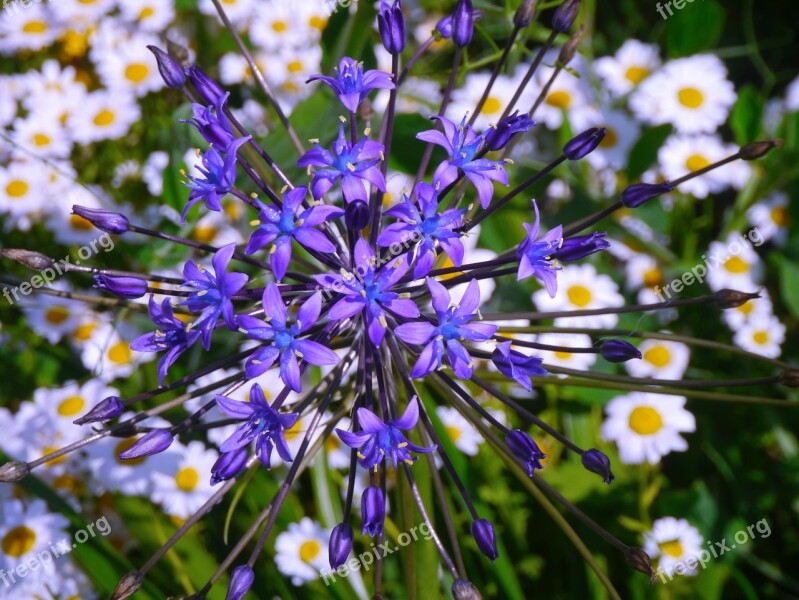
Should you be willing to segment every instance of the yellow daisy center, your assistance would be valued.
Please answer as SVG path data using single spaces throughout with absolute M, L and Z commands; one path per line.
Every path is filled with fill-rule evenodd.
M 749 271 L 749 265 L 746 261 L 741 258 L 737 256 L 732 256 L 725 262 L 724 266 L 726 270 L 732 273 L 745 273 Z
M 454 426 L 447 426 L 446 431 L 449 436 L 453 442 L 457 442 L 462 434 L 458 428 Z
M 37 537 L 35 532 L 31 529 L 23 525 L 9 530 L 3 538 L 2 543 L 2 549 L 5 554 L 14 558 L 18 558 L 29 552 L 35 544 Z
M 770 213 L 771 219 L 777 226 L 782 227 L 786 226 L 790 220 L 788 212 L 786 208 L 787 207 L 779 206 L 773 208 Z
M 126 67 L 125 72 L 125 77 L 129 80 L 135 83 L 140 83 L 146 79 L 149 74 L 149 70 L 148 66 L 142 63 L 135 63 Z
M 629 416 L 629 425 L 632 430 L 640 435 L 650 435 L 658 432 L 663 427 L 663 422 L 660 413 L 652 407 L 646 406 L 640 406 L 633 409 Z
M 68 319 L 70 315 L 69 311 L 65 308 L 60 306 L 55 306 L 48 309 L 45 314 L 45 320 L 49 323 L 55 325 L 61 324 Z
M 555 351 L 554 353 L 555 357 L 561 360 L 570 360 L 573 355 L 573 353 L 562 351 Z
M 669 350 L 664 346 L 659 345 L 651 348 L 644 352 L 643 357 L 646 361 L 658 368 L 662 368 L 669 364 L 671 358 Z
M 72 214 L 69 218 L 69 224 L 72 229 L 80 231 L 89 231 L 93 230 L 93 225 L 86 219 L 76 214 Z
M 302 419 L 298 418 L 294 425 L 289 429 L 284 430 L 284 436 L 287 442 L 288 442 L 298 437 L 302 432 Z
M 679 540 L 673 540 L 659 544 L 659 547 L 664 554 L 674 558 L 678 558 L 682 556 L 684 552 L 682 544 Z
M 300 559 L 305 562 L 309 562 L 318 556 L 320 552 L 321 548 L 320 544 L 314 540 L 305 541 L 300 547 L 299 552 Z
M 26 33 L 37 34 L 45 33 L 48 29 L 47 23 L 43 21 L 36 20 L 27 22 L 23 27 L 22 31 Z
M 291 73 L 297 73 L 303 71 L 303 62 L 296 60 L 288 63 L 287 66 L 287 70 Z
M 198 241 L 205 243 L 212 241 L 218 233 L 218 231 L 215 227 L 211 226 L 197 226 L 194 231 L 194 238 Z
M 6 189 L 6 193 L 9 197 L 14 198 L 20 198 L 25 196 L 28 192 L 30 188 L 29 184 L 27 182 L 20 180 L 12 180 L 7 184 Z
M 278 33 L 282 33 L 288 29 L 288 25 L 283 21 L 275 21 L 272 25 L 273 30 Z
M 653 268 L 648 270 L 644 273 L 643 278 L 644 284 L 648 287 L 654 287 L 662 283 L 663 279 L 661 271 L 657 268 Z
M 111 362 L 118 364 L 126 364 L 130 362 L 131 356 L 131 352 L 127 343 L 120 341 L 113 345 L 108 352 L 108 357 Z
M 571 97 L 568 92 L 562 91 L 556 91 L 549 94 L 545 102 L 549 105 L 557 108 L 566 109 L 570 106 L 571 102 Z
M 601 142 L 600 142 L 599 146 L 603 148 L 611 148 L 615 147 L 618 143 L 618 135 L 615 130 L 609 127 L 606 127 L 606 132 L 605 136 Z
M 567 294 L 569 301 L 574 305 L 580 307 L 586 307 L 592 300 L 592 293 L 587 287 L 580 285 L 573 285 L 568 289 Z
M 179 489 L 185 492 L 190 492 L 194 490 L 199 482 L 200 477 L 196 469 L 189 466 L 178 471 L 175 477 L 176 484 Z
M 115 115 L 112 111 L 107 109 L 103 109 L 95 115 L 93 121 L 96 126 L 101 127 L 105 127 L 111 125 L 115 120 Z
M 43 133 L 38 133 L 33 136 L 33 144 L 39 147 L 44 147 L 50 145 L 52 142 L 51 138 L 47 135 Z
M 313 15 L 309 20 L 309 26 L 318 30 L 323 30 L 326 26 L 327 20 L 317 15 Z
M 66 454 L 54 458 L 49 460 L 45 464 L 49 467 L 65 462 L 67 458 Z M 42 455 L 45 456 L 53 453 L 60 449 L 55 446 L 49 446 L 42 449 Z
M 625 73 L 625 78 L 631 82 L 636 85 L 642 81 L 650 72 L 645 68 L 636 66 L 631 66 L 633 67 L 629 67 Z
M 694 154 L 689 156 L 685 164 L 687 169 L 691 172 L 695 172 L 700 170 L 706 167 L 710 164 L 709 160 L 703 156 L 698 154 Z
M 155 10 L 151 7 L 146 7 L 141 10 L 141 11 L 138 17 L 139 20 L 144 20 L 154 15 L 155 14 Z
M 700 90 L 692 87 L 686 87 L 678 91 L 678 99 L 680 103 L 687 108 L 696 109 L 702 105 L 704 101 L 704 96 Z
M 77 328 L 73 334 L 73 338 L 78 341 L 84 342 L 89 339 L 96 328 L 96 323 L 87 323 L 81 325 Z
M 59 415 L 66 417 L 73 416 L 82 412 L 85 406 L 85 400 L 80 396 L 71 396 L 62 401 L 58 406 L 57 411 Z
M 502 108 L 502 104 L 500 100 L 493 96 L 489 96 L 486 100 L 483 107 L 482 112 L 486 114 L 494 114 L 499 113 Z
M 756 344 L 760 345 L 764 345 L 768 343 L 769 339 L 768 332 L 764 331 L 756 331 L 753 336 L 753 340 Z

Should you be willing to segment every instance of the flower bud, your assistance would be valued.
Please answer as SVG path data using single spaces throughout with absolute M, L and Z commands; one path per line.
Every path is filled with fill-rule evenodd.
M 581 159 L 597 148 L 604 138 L 606 134 L 606 129 L 601 127 L 593 127 L 579 134 L 566 143 L 563 149 L 563 155 L 567 158 L 572 161 Z
M 1 255 L 18 263 L 33 271 L 41 271 L 47 268 L 53 267 L 55 261 L 41 253 L 22 249 L 8 248 L 0 251 Z
M 493 527 L 489 521 L 485 519 L 477 519 L 472 523 L 471 532 L 481 552 L 489 558 L 493 562 L 497 559 L 498 554 L 495 535 Z
M 435 32 L 441 39 L 448 39 L 452 37 L 453 33 L 453 23 L 454 15 L 448 15 L 440 19 L 435 28 Z M 472 10 L 472 16 L 473 22 L 478 20 L 483 15 L 483 11 L 479 10 Z
M 739 152 L 740 158 L 746 161 L 751 161 L 764 157 L 771 149 L 781 147 L 783 144 L 782 140 L 774 140 L 772 141 L 764 141 L 754 142 L 744 145 Z
M 615 478 L 611 470 L 609 458 L 603 453 L 596 449 L 591 449 L 584 452 L 581 458 L 581 462 L 586 469 L 601 476 L 604 483 L 610 484 Z
M 522 4 L 519 7 L 514 15 L 513 21 L 515 26 L 519 28 L 527 27 L 532 21 L 535 11 L 536 0 L 523 0 Z
M 95 283 L 94 288 L 101 290 L 110 292 L 120 297 L 128 299 L 136 299 L 140 298 L 146 294 L 148 290 L 148 281 L 137 277 L 104 275 L 104 274 L 94 275 Z
M 233 571 L 225 600 L 241 600 L 246 594 L 252 586 L 254 581 L 254 573 L 251 567 L 242 564 Z
M 122 578 L 117 585 L 111 597 L 111 600 L 124 600 L 130 597 L 141 588 L 144 580 L 143 574 L 139 571 L 131 571 Z
M 345 222 L 348 229 L 359 231 L 368 225 L 370 220 L 370 210 L 368 206 L 365 202 L 357 200 L 347 204 L 345 208 Z
M 626 341 L 618 339 L 604 341 L 600 346 L 600 354 L 606 361 L 614 363 L 621 363 L 633 359 L 642 359 L 642 353 L 633 345 Z
M 493 151 L 503 149 L 510 141 L 515 134 L 521 132 L 525 132 L 536 124 L 529 118 L 527 114 L 518 115 L 518 110 L 512 114 L 499 121 L 495 126 L 490 128 L 485 137 L 485 143 L 488 150 Z
M 219 84 L 211 78 L 199 67 L 194 65 L 185 68 L 184 73 L 205 105 L 216 105 L 224 99 L 225 92 Z
M 469 581 L 465 579 L 457 579 L 452 586 L 452 592 L 454 600 L 482 600 L 482 596 L 477 588 Z
M 239 474 L 246 464 L 248 457 L 248 451 L 245 447 L 240 449 L 220 454 L 211 469 L 211 477 L 210 482 L 212 486 L 224 481 L 232 478 Z
M 126 460 L 149 456 L 160 453 L 168 448 L 175 439 L 170 429 L 155 429 L 147 433 L 134 443 L 131 447 L 119 454 L 119 459 Z
M 369 486 L 363 492 L 361 501 L 362 529 L 362 534 L 368 534 L 372 537 L 382 534 L 385 515 L 383 491 L 375 486 Z
M 345 563 L 352 549 L 353 543 L 353 531 L 351 526 L 347 523 L 339 523 L 333 530 L 330 536 L 329 543 L 329 562 L 331 569 L 335 570 Z
M 622 193 L 622 204 L 629 208 L 636 208 L 649 201 L 663 194 L 671 192 L 675 187 L 668 182 L 658 183 L 660 184 L 639 183 L 628 186 Z
M 779 382 L 787 387 L 794 388 L 799 387 L 799 369 L 789 369 L 781 372 L 779 376 Z
M 77 214 L 87 220 L 96 228 L 111 234 L 121 234 L 130 230 L 129 221 L 124 215 L 111 211 L 100 209 L 94 209 L 85 207 L 78 205 L 72 205 L 73 214 Z
M 580 0 L 565 0 L 555 11 L 553 18 L 552 27 L 554 30 L 562 33 L 570 30 L 579 12 L 580 6 Z
M 399 54 L 404 50 L 406 43 L 406 24 L 400 0 L 395 0 L 392 2 L 385 0 L 381 0 L 381 5 L 378 14 L 378 26 L 384 47 L 390 54 Z
M 603 232 L 593 232 L 592 234 L 583 236 L 575 236 L 570 238 L 564 239 L 560 247 L 551 254 L 551 258 L 559 260 L 562 262 L 571 262 L 585 257 L 609 247 L 611 245 L 604 238 L 607 234 Z
M 743 305 L 747 302 L 761 297 L 759 292 L 748 293 L 740 291 L 725 288 L 716 292 L 713 297 L 716 304 L 723 309 L 730 309 L 737 308 Z
M 121 400 L 118 396 L 109 396 L 98 403 L 85 415 L 73 421 L 74 425 L 83 425 L 89 423 L 106 421 L 117 417 L 124 411 L 124 406 Z
M 630 566 L 639 571 L 650 576 L 650 583 L 654 583 L 656 579 L 656 574 L 652 567 L 650 558 L 643 549 L 636 547 L 628 547 L 624 553 L 626 561 Z
M 581 43 L 585 33 L 585 27 L 581 26 L 579 29 L 562 47 L 559 54 L 558 61 L 563 65 L 567 65 L 574 57 L 580 44 Z
M 185 83 L 186 77 L 180 64 L 172 57 L 167 53 L 156 46 L 152 45 L 146 46 L 155 56 L 159 71 L 166 85 L 171 88 L 176 89 L 182 88 Z
M 0 467 L 0 482 L 4 482 L 11 483 L 20 481 L 28 475 L 31 470 L 28 463 L 13 460 L 7 462 Z
M 473 10 L 471 0 L 459 0 L 453 13 L 452 32 L 452 37 L 455 45 L 462 48 L 468 45 L 472 41 L 474 26 Z
M 505 440 L 509 449 L 516 458 L 524 465 L 529 476 L 533 476 L 535 469 L 544 469 L 539 461 L 547 457 L 527 433 L 520 430 L 511 430 L 506 436 Z

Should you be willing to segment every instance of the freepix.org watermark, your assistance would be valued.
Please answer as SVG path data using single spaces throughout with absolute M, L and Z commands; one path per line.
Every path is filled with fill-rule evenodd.
M 115 245 L 108 233 L 102 235 L 77 250 L 77 257 L 73 262 L 73 258 L 69 255 L 58 261 L 53 261 L 52 266 L 42 270 L 28 281 L 12 288 L 4 287 L 2 293 L 10 305 L 20 301 L 20 295 L 27 296 L 35 290 L 44 287 L 52 288 L 52 283 L 59 277 L 68 272 L 71 265 L 79 266 L 82 259 L 84 261 L 99 253 L 100 248 L 106 253 L 113 250 Z
M 656 10 L 661 16 L 665 20 L 669 17 L 674 15 L 674 10 L 682 10 L 686 5 L 694 2 L 696 0 L 670 0 L 664 3 L 658 2 L 656 5 Z
M 94 522 L 87 524 L 85 528 L 77 531 L 72 538 L 65 538 L 55 543 L 51 541 L 48 544 L 48 548 L 37 553 L 18 565 L 14 569 L 8 570 L 0 569 L 0 579 L 7 589 L 22 579 L 41 568 L 46 570 L 52 568 L 56 559 L 69 553 L 80 545 L 99 534 L 105 538 L 111 531 L 111 527 L 106 517 L 102 516 Z
M 362 569 L 367 572 L 375 562 L 387 556 L 408 545 L 413 541 L 418 541 L 420 538 L 429 541 L 433 535 L 428 523 L 424 523 L 415 526 L 408 531 L 400 534 L 397 539 L 398 545 L 394 546 L 388 541 L 378 545 L 372 544 L 370 549 L 350 559 L 335 570 L 328 569 L 320 572 L 326 586 L 336 581 L 336 576 L 344 578 L 348 577 L 350 573 Z
M 659 567 L 656 574 L 664 584 L 672 581 L 675 575 L 694 574 L 697 569 L 706 569 L 708 563 L 744 545 L 755 538 L 755 531 L 760 535 L 757 539 L 768 538 L 771 534 L 771 529 L 768 521 L 764 518 L 736 532 L 730 542 L 725 538 L 720 541 L 706 541 L 707 549 L 702 549 L 699 555 L 689 557 L 682 561 L 678 562 L 666 570 Z

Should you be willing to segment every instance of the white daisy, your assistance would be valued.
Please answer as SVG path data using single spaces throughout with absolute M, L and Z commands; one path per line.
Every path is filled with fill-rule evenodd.
M 330 469 L 346 469 L 350 466 L 351 456 L 350 448 L 344 445 L 337 434 L 331 433 L 325 440 L 324 444 L 328 465 Z M 347 417 L 343 417 L 337 422 L 336 427 L 346 431 L 350 430 L 351 420 Z
M 46 414 L 50 415 L 56 431 L 68 443 L 82 438 L 88 433 L 92 433 L 91 425 L 77 426 L 72 422 L 86 413 L 102 400 L 110 396 L 119 396 L 119 390 L 107 386 L 102 381 L 91 379 L 81 385 L 73 381 L 66 382 L 62 387 L 48 389 L 43 387 L 34 391 L 33 403 Z
M 89 221 L 78 215 L 71 213 L 71 207 L 76 204 L 92 208 L 104 208 L 93 192 L 77 184 L 73 184 L 66 190 L 59 194 L 57 202 L 50 205 L 50 210 L 47 219 L 48 228 L 52 231 L 57 241 L 63 244 L 70 245 L 74 244 L 87 245 L 102 235 Z
M 71 141 L 64 129 L 59 115 L 48 109 L 30 114 L 23 118 L 17 119 L 13 126 L 14 130 L 12 136 L 15 142 L 20 148 L 22 157 L 31 155 L 43 158 L 65 158 L 69 156 L 72 146 Z
M 46 179 L 46 171 L 38 161 L 12 161 L 4 168 L 0 166 L 0 214 L 5 215 L 7 220 L 6 225 L 11 228 L 27 231 L 38 218 L 44 206 L 43 190 Z
M 626 167 L 629 154 L 639 137 L 641 129 L 637 122 L 621 111 L 604 109 L 600 111 L 576 113 L 574 121 L 576 129 L 583 130 L 593 127 L 605 127 L 606 135 L 597 148 L 585 158 L 595 169 L 609 168 L 620 171 Z
M 536 355 L 544 359 L 544 363 L 551 365 L 586 371 L 597 361 L 597 353 L 585 353 L 569 352 L 565 350 L 560 351 L 541 350 L 536 351 Z M 536 342 L 541 344 L 571 348 L 592 348 L 592 342 L 590 336 L 583 334 L 548 333 L 537 336 Z
M 440 104 L 442 92 L 440 86 L 435 82 L 425 78 L 413 77 L 408 77 L 400 88 L 397 99 L 396 112 L 403 114 L 412 114 L 416 113 L 427 114 L 434 114 Z M 388 90 L 378 90 L 374 97 L 373 104 L 374 108 L 378 113 L 385 112 L 388 104 L 390 94 Z
M 169 164 L 169 153 L 162 151 L 155 151 L 149 155 L 142 168 L 142 178 L 150 194 L 157 197 L 161 195 L 163 191 L 164 174 Z
M 734 87 L 727 79 L 727 71 L 722 61 L 713 55 L 696 55 L 689 57 L 670 61 L 637 88 L 630 97 L 630 107 L 638 117 L 648 123 L 655 125 L 671 123 L 679 133 L 691 133 L 712 132 L 725 122 L 736 99 Z
M 282 2 L 270 2 L 269 10 L 259 10 L 252 20 L 250 28 L 250 39 L 258 47 L 268 52 L 283 51 L 289 48 L 295 48 L 311 46 L 314 42 L 310 36 L 318 37 L 319 29 L 311 27 L 299 8 L 300 5 Z M 307 3 L 310 4 L 317 4 L 320 9 L 324 3 Z
M 770 240 L 781 247 L 786 243 L 791 222 L 788 206 L 788 196 L 783 192 L 774 192 L 766 198 L 756 203 L 747 210 L 746 215 L 750 223 L 757 229 L 762 240 L 766 241 Z
M 785 108 L 787 111 L 794 112 L 799 111 L 799 77 L 797 77 L 788 84 L 785 95 Z
M 735 332 L 734 341 L 736 345 L 750 352 L 771 358 L 778 358 L 781 353 L 781 345 L 785 339 L 786 327 L 774 315 L 762 316 L 752 317 Z
M 482 109 L 474 124 L 475 129 L 481 131 L 498 122 L 508 104 L 513 97 L 520 82 L 520 77 L 514 76 L 501 75 L 498 76 Z M 491 77 L 491 73 L 479 72 L 474 72 L 467 75 L 463 85 L 453 92 L 452 99 L 447 111 L 447 117 L 458 124 L 467 113 L 472 114 L 482 96 Z M 522 111 L 526 103 L 522 101 L 521 106 Z M 525 98 L 528 102 L 530 98 Z
M 627 395 L 614 398 L 606 407 L 607 417 L 602 426 L 601 433 L 602 438 L 608 441 L 614 441 L 617 445 L 621 461 L 625 464 L 658 463 L 662 457 L 673 451 L 685 451 L 689 445 L 679 433 L 696 431 L 695 416 L 684 408 L 685 397 L 636 392 Z
M 626 281 L 628 286 L 632 289 L 637 289 L 643 287 L 651 289 L 664 284 L 664 276 L 659 264 L 655 258 L 648 254 L 633 252 L 626 259 L 625 267 Z
M 224 0 L 223 7 L 227 16 L 236 27 L 242 30 L 246 30 L 252 21 L 254 10 L 256 6 L 255 0 Z M 199 5 L 200 11 L 204 14 L 213 17 L 221 22 L 219 18 L 217 10 L 212 0 L 200 0 Z M 264 7 L 259 7 L 258 13 L 263 12 L 271 12 L 278 3 L 269 3 L 271 4 L 266 11 Z
M 26 506 L 19 500 L 6 500 L 2 506 L 2 524 L 0 524 L 0 568 L 10 571 L 36 557 L 43 551 L 48 551 L 51 543 L 68 537 L 67 530 L 70 522 L 60 514 L 49 512 L 46 503 L 36 498 Z M 30 574 L 34 579 L 55 571 L 52 562 L 41 562 L 41 570 L 31 570 Z
M 291 108 L 298 102 L 307 97 L 314 91 L 316 86 L 305 84 L 309 76 L 320 71 L 321 67 L 322 49 L 318 46 L 314 46 L 297 52 L 285 47 L 279 57 L 271 56 L 270 70 L 266 74 L 268 80 L 273 86 L 282 103 Z
M 36 51 L 52 44 L 59 36 L 61 32 L 59 27 L 52 17 L 49 5 L 39 4 L 30 4 L 23 6 L 14 3 L 4 7 L 3 13 L 0 17 L 0 53 L 8 55 L 14 54 L 22 50 Z
M 690 355 L 690 351 L 687 345 L 678 342 L 656 339 L 645 339 L 637 346 L 642 355 L 642 360 L 631 360 L 624 363 L 625 368 L 630 375 L 634 377 L 665 379 L 681 379 L 688 366 Z
M 85 24 L 86 28 L 102 20 L 105 15 L 113 10 L 117 4 L 116 0 L 60 0 L 51 4 L 53 11 L 59 20 L 65 23 L 69 23 L 70 27 L 75 27 L 76 24 Z
M 146 46 L 155 42 L 149 37 L 135 36 L 119 44 L 113 51 L 105 54 L 96 62 L 97 71 L 104 85 L 113 90 L 130 92 L 139 97 L 160 89 L 165 85 L 160 75 L 155 58 Z
M 707 252 L 709 269 L 707 276 L 707 281 L 710 288 L 715 291 L 725 288 L 747 291 L 755 291 L 758 286 L 754 283 L 759 279 L 762 270 L 762 266 L 760 258 L 752 246 L 748 238 L 743 238 L 738 234 L 734 232 L 729 235 L 725 241 L 716 241 L 711 243 Z
M 624 95 L 631 91 L 652 73 L 658 69 L 660 65 L 659 51 L 656 45 L 645 44 L 637 40 L 631 39 L 626 41 L 617 51 L 614 56 L 602 57 L 592 62 L 595 72 L 602 78 L 605 88 L 615 97 Z
M 119 3 L 121 14 L 123 18 L 134 23 L 139 30 L 150 32 L 160 32 L 166 30 L 175 17 L 175 9 L 173 0 L 126 0 Z
M 129 377 L 139 364 L 153 359 L 156 355 L 152 353 L 136 352 L 130 349 L 130 343 L 138 335 L 131 330 L 108 326 L 100 328 L 93 333 L 91 341 L 86 343 L 82 349 L 81 358 L 83 365 L 97 377 L 104 381 L 111 381 L 117 378 Z
M 176 451 L 181 453 L 180 460 L 174 465 L 174 470 L 160 470 L 153 474 L 153 489 L 151 497 L 154 502 L 161 504 L 166 514 L 182 519 L 187 519 L 199 509 L 216 491 L 210 482 L 210 472 L 219 455 L 216 451 L 208 449 L 200 441 L 192 441 L 186 446 L 174 444 Z
M 436 407 L 436 414 L 443 424 L 444 430 L 457 449 L 468 456 L 473 456 L 477 454 L 480 446 L 484 440 L 476 428 L 454 408 L 441 406 Z
M 77 73 L 75 68 L 70 65 L 63 67 L 57 60 L 49 59 L 42 64 L 41 70 L 28 72 L 25 76 L 28 93 L 21 98 L 23 104 L 30 112 L 41 113 L 52 112 L 64 123 L 73 112 L 81 107 L 87 90 L 85 84 L 77 80 Z
M 318 578 L 321 570 L 329 568 L 328 559 L 328 541 L 329 533 L 319 524 L 306 517 L 298 523 L 291 523 L 285 532 L 278 535 L 275 541 L 275 561 L 279 571 L 283 574 L 290 577 L 293 584 L 298 587 L 304 583 L 313 581 Z
M 98 90 L 87 95 L 82 111 L 73 114 L 69 120 L 69 124 L 75 141 L 82 144 L 89 144 L 103 140 L 120 138 L 127 134 L 131 126 L 141 118 L 141 110 L 133 95 L 119 90 Z
M 758 319 L 769 318 L 773 313 L 773 306 L 767 290 L 764 288 L 759 290 L 760 297 L 746 302 L 740 306 L 734 308 L 723 310 L 722 317 L 730 328 L 736 331 L 745 324 L 754 319 Z
M 569 70 L 562 70 L 555 79 L 542 102 L 535 112 L 534 119 L 550 130 L 555 130 L 560 128 L 563 122 L 564 113 L 571 120 L 579 120 L 590 100 L 590 91 L 582 76 L 577 77 L 583 69 L 583 60 L 578 55 L 569 66 Z M 518 107 L 523 112 L 529 110 L 533 103 L 552 75 L 554 68 L 544 65 L 556 63 L 556 54 L 550 53 L 549 57 L 544 59 L 543 64 L 537 71 L 520 101 Z
M 677 567 L 681 565 L 679 573 L 685 575 L 694 575 L 698 572 L 696 568 L 690 568 L 686 561 L 690 561 L 694 565 L 704 549 L 704 540 L 698 529 L 690 525 L 687 520 L 670 517 L 665 517 L 656 520 L 651 531 L 644 534 L 644 550 L 652 559 L 657 558 L 659 570 L 671 576 Z
M 46 295 L 39 295 L 34 298 L 28 297 L 21 303 L 21 307 L 25 311 L 29 326 L 38 334 L 43 336 L 52 344 L 58 343 L 62 337 L 71 335 L 78 326 L 84 307 L 82 302 Z M 57 289 L 66 290 L 66 286 L 56 283 L 52 286 Z

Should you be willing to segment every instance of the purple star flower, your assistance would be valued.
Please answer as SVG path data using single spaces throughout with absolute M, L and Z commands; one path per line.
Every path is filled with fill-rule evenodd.
M 197 167 L 203 177 L 188 176 L 189 181 L 183 184 L 190 188 L 189 200 L 182 213 L 184 223 L 189 209 L 198 202 L 203 201 L 207 209 L 219 212 L 222 208 L 219 200 L 235 186 L 236 166 L 237 159 L 236 155 L 238 148 L 249 141 L 250 136 L 235 139 L 225 150 L 225 157 L 214 147 L 210 147 L 202 156 L 202 166 Z
M 477 189 L 482 208 L 487 208 L 491 201 L 494 192 L 492 181 L 498 181 L 504 185 L 508 186 L 508 177 L 502 161 L 494 161 L 483 158 L 475 159 L 484 144 L 484 135 L 478 136 L 473 128 L 466 124 L 466 117 L 457 125 L 445 117 L 432 117 L 440 121 L 444 129 L 443 133 L 435 129 L 425 131 L 416 135 L 418 139 L 441 146 L 447 151 L 449 158 L 440 164 L 434 174 L 434 184 L 438 187 L 446 187 L 457 179 L 460 169 Z
M 206 106 L 196 103 L 192 103 L 192 118 L 180 121 L 193 125 L 207 142 L 219 148 L 228 148 L 235 138 L 231 125 L 225 113 L 229 93 L 225 93 L 216 105 Z
M 284 436 L 284 430 L 292 428 L 298 419 L 298 413 L 279 413 L 269 405 L 259 384 L 254 384 L 251 389 L 249 402 L 237 401 L 221 395 L 216 395 L 216 402 L 221 410 L 234 419 L 247 420 L 233 434 L 224 441 L 220 448 L 221 453 L 234 452 L 246 446 L 255 440 L 256 444 L 255 451 L 260 461 L 267 469 L 271 469 L 271 455 L 273 447 L 277 449 L 278 454 L 283 461 L 292 462 L 292 457 Z
M 427 284 L 432 296 L 432 304 L 437 316 L 438 326 L 425 321 L 405 323 L 396 328 L 395 334 L 408 344 L 426 344 L 411 372 L 411 377 L 418 378 L 423 377 L 440 367 L 446 350 L 448 360 L 458 378 L 469 379 L 473 372 L 473 363 L 468 350 L 462 345 L 461 340 L 480 342 L 490 339 L 497 330 L 497 325 L 482 323 L 468 323 L 476 317 L 480 298 L 479 286 L 477 280 L 471 280 L 459 304 L 450 306 L 451 299 L 448 290 L 436 280 L 427 277 Z
M 540 358 L 531 356 L 527 356 L 511 348 L 512 341 L 499 342 L 492 355 L 491 359 L 499 371 L 506 376 L 514 380 L 528 391 L 532 391 L 531 376 L 544 376 L 549 373 L 539 365 L 544 361 Z
M 535 222 L 531 225 L 523 223 L 528 235 L 520 244 L 517 251 L 517 257 L 519 261 L 517 280 L 523 280 L 533 275 L 543 283 L 550 296 L 554 298 L 557 290 L 557 281 L 556 272 L 562 268 L 552 261 L 552 256 L 561 246 L 563 242 L 561 224 L 539 238 L 540 215 L 535 200 L 533 206 L 535 213 Z
M 308 151 L 298 160 L 298 167 L 318 167 L 319 170 L 314 171 L 311 189 L 314 198 L 319 199 L 340 180 L 343 194 L 347 202 L 357 201 L 368 202 L 368 190 L 365 181 L 373 185 L 382 192 L 385 192 L 385 178 L 378 165 L 383 158 L 384 145 L 364 137 L 353 146 L 347 138 L 343 124 L 340 125 L 338 138 L 332 145 L 332 152 L 315 143 L 316 148 Z
M 290 327 L 287 323 L 288 312 L 276 284 L 271 283 L 265 288 L 262 301 L 267 323 L 249 315 L 238 315 L 239 327 L 249 338 L 271 342 L 257 351 L 245 362 L 245 371 L 247 379 L 254 379 L 270 368 L 280 358 L 279 370 L 282 381 L 294 391 L 301 392 L 301 373 L 297 357 L 301 358 L 307 363 L 318 366 L 338 364 L 339 358 L 335 353 L 320 343 L 306 339 L 297 339 L 300 335 L 315 325 L 320 315 L 322 304 L 322 293 L 315 293 L 299 308 L 295 322 Z
M 378 268 L 373 250 L 365 240 L 359 239 L 356 243 L 353 256 L 355 269 L 354 273 L 344 271 L 340 274 L 324 274 L 315 276 L 316 281 L 325 288 L 345 296 L 332 306 L 328 314 L 329 320 L 339 320 L 355 316 L 365 310 L 365 319 L 369 338 L 376 347 L 382 342 L 387 326 L 384 309 L 406 318 L 415 318 L 419 316 L 418 306 L 410 299 L 400 299 L 396 292 L 387 291 L 407 273 L 409 266 L 406 259 L 402 257 Z
M 257 230 L 251 236 L 245 252 L 251 254 L 273 241 L 274 247 L 270 254 L 270 263 L 276 280 L 281 281 L 285 275 L 292 255 L 292 239 L 296 239 L 305 248 L 322 253 L 333 253 L 336 246 L 314 227 L 328 220 L 342 216 L 345 212 L 338 207 L 318 205 L 303 210 L 302 204 L 306 194 L 306 188 L 296 188 L 286 193 L 281 211 L 272 206 L 262 205 L 259 215 L 260 223 Z
M 404 195 L 402 201 L 384 213 L 387 216 L 395 217 L 401 220 L 384 228 L 376 241 L 380 247 L 387 247 L 397 244 L 404 244 L 412 240 L 422 240 L 416 249 L 413 274 L 415 279 L 420 279 L 426 276 L 432 268 L 437 257 L 436 243 L 440 244 L 455 266 L 461 266 L 464 254 L 464 247 L 460 239 L 461 234 L 456 231 L 461 225 L 461 217 L 467 209 L 449 209 L 439 214 L 437 193 L 434 187 L 421 181 L 414 190 L 419 205 L 418 209 L 408 196 Z
M 412 465 L 416 458 L 410 452 L 425 453 L 433 451 L 437 446 L 423 447 L 410 443 L 402 432 L 410 430 L 415 427 L 419 414 L 418 399 L 414 396 L 410 401 L 403 415 L 398 419 L 389 421 L 385 424 L 374 412 L 362 407 L 358 409 L 357 414 L 361 429 L 358 433 L 336 429 L 336 433 L 345 444 L 351 448 L 358 450 L 359 465 L 367 469 L 373 469 L 387 457 L 395 467 L 400 462 Z
M 237 329 L 231 298 L 242 289 L 248 280 L 248 275 L 236 272 L 226 273 L 227 269 L 236 247 L 235 242 L 218 249 L 212 260 L 214 275 L 210 274 L 207 270 L 191 261 L 187 261 L 184 267 L 183 274 L 186 281 L 184 285 L 199 290 L 182 303 L 192 312 L 201 312 L 200 317 L 191 325 L 201 330 L 203 343 L 206 350 L 210 348 L 211 337 L 217 319 L 222 316 L 227 327 L 233 331 Z
M 170 299 L 164 299 L 159 307 L 152 294 L 149 300 L 150 319 L 160 328 L 158 330 L 142 335 L 132 342 L 130 346 L 132 350 L 142 352 L 156 352 L 167 351 L 165 355 L 161 357 L 158 364 L 159 386 L 163 385 L 168 369 L 177 359 L 184 352 L 200 338 L 200 333 L 175 317 Z
M 308 81 L 321 81 L 329 86 L 334 92 L 342 103 L 351 113 L 355 113 L 359 106 L 373 89 L 393 89 L 394 85 L 391 74 L 380 70 L 370 70 L 364 73 L 363 64 L 349 57 L 344 57 L 340 61 L 335 78 L 319 74 L 311 76 Z

